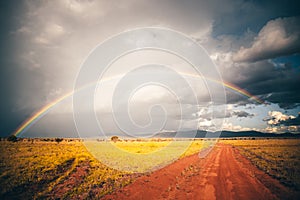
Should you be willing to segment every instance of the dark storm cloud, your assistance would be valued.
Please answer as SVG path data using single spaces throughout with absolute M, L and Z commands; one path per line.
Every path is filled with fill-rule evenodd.
M 283 17 L 296 16 L 300 15 L 299 6 L 298 0 L 290 0 L 284 1 L 278 0 L 250 1 L 246 1 L 238 0 L 230 3 L 226 2 L 222 2 L 222 6 L 219 5 L 219 15 L 216 15 L 214 25 L 213 36 L 226 35 L 241 35 L 248 29 L 257 33 L 258 33 L 263 26 L 269 21 L 276 18 Z
M 1 120 L 0 135 L 7 135 L 36 110 L 72 89 L 73 83 L 80 65 L 91 49 L 105 39 L 122 31 L 138 27 L 149 26 L 159 26 L 171 28 L 197 38 L 210 54 L 221 53 L 229 54 L 230 67 L 223 67 L 225 62 L 221 59 L 219 67 L 222 77 L 226 80 L 260 97 L 264 100 L 276 103 L 285 108 L 290 108 L 300 104 L 300 92 L 297 86 L 300 84 L 299 71 L 299 66 L 291 66 L 286 63 L 280 64 L 262 59 L 267 59 L 299 52 L 299 26 L 296 26 L 299 21 L 291 16 L 299 16 L 297 1 L 250 1 L 234 0 L 217 1 L 181 0 L 149 1 L 143 0 L 139 1 L 133 0 L 116 2 L 112 1 L 78 1 L 74 0 L 54 1 L 0 1 L 0 39 L 1 43 L 0 52 L 0 85 L 2 94 L 0 99 L 1 113 Z M 237 93 L 226 89 L 228 103 L 243 105 L 254 102 Z M 275 35 L 276 41 L 285 38 L 287 42 L 274 48 L 269 45 L 262 45 L 264 41 L 264 36 L 269 36 L 278 31 L 283 34 Z M 217 118 L 244 117 L 252 117 L 250 113 L 235 112 L 224 114 L 215 114 Z M 48 128 L 49 136 L 53 130 L 51 126 L 55 126 L 54 114 L 47 117 L 51 125 L 43 121 L 38 132 Z M 64 133 L 64 120 L 72 127 L 72 119 L 62 114 L 58 132 Z M 192 119 L 198 117 L 187 108 L 182 117 Z M 209 95 L 202 95 L 200 101 L 209 102 Z M 259 46 L 265 47 L 260 51 L 256 51 Z M 71 132 L 75 131 L 70 127 Z
M 248 48 L 241 47 L 239 51 L 233 55 L 233 61 L 246 61 L 246 63 L 232 63 L 230 70 L 225 68 L 222 70 L 224 79 L 232 82 L 240 87 L 261 98 L 266 101 L 279 104 L 282 108 L 291 108 L 297 105 L 300 101 L 299 95 L 300 89 L 298 86 L 300 83 L 299 70 L 300 64 L 296 65 L 291 65 L 291 63 L 280 63 L 270 60 L 263 60 L 269 58 L 273 58 L 286 55 L 291 55 L 294 53 L 300 52 L 300 29 L 298 24 L 300 24 L 300 18 L 290 17 L 292 18 L 279 18 L 268 22 L 260 31 L 257 37 L 255 37 L 253 44 Z M 236 103 L 242 100 L 236 94 L 229 94 L 227 99 L 232 103 Z
M 276 93 L 272 94 L 267 98 L 266 99 L 271 102 L 273 103 L 277 103 L 279 106 L 280 107 L 284 109 L 290 109 L 295 108 L 299 106 L 300 98 L 299 90 L 298 92 L 292 91 L 287 91 L 289 92 Z
M 292 109 L 300 106 L 300 103 L 284 103 L 280 102 L 278 103 L 279 107 L 286 109 Z
M 223 70 L 223 78 L 235 84 L 241 88 L 246 90 L 252 94 L 261 98 L 262 100 L 270 102 L 279 104 L 282 108 L 290 108 L 297 105 L 300 101 L 300 88 L 298 87 L 300 84 L 299 66 L 291 66 L 282 64 L 282 67 L 276 67 L 277 64 L 269 61 L 260 61 L 260 62 L 240 64 L 236 64 L 235 66 L 232 66 L 230 70 Z M 246 99 L 242 96 L 228 90 L 227 93 L 227 99 L 228 103 L 252 103 Z
M 249 113 L 245 111 L 233 111 L 232 115 L 238 117 L 239 118 L 243 118 L 250 117 L 250 118 L 254 116 L 254 114 Z
M 233 60 L 239 62 L 255 62 L 261 60 L 274 58 L 287 55 L 291 55 L 295 53 L 300 53 L 300 17 L 291 17 L 289 18 L 278 18 L 274 20 L 269 21 L 260 31 L 250 47 L 246 49 L 243 45 L 233 57 Z
M 299 78 L 300 63 L 289 63 L 290 56 L 299 55 L 300 49 L 300 25 L 299 10 L 296 1 L 289 1 L 289 3 L 284 3 L 277 1 L 270 3 L 270 1 L 259 2 L 253 1 L 237 1 L 242 10 L 222 15 L 221 19 L 216 18 L 214 25 L 213 33 L 217 38 L 219 49 L 216 50 L 224 53 L 216 53 L 217 57 L 217 64 L 221 70 L 222 77 L 227 81 L 232 83 L 258 97 L 265 101 L 278 104 L 281 108 L 290 109 L 296 107 L 300 102 L 299 92 L 300 76 Z M 227 96 L 227 102 L 242 105 L 256 102 L 246 98 L 234 91 L 230 90 L 226 90 Z M 283 57 L 287 57 L 279 62 L 273 58 Z M 231 26 L 229 21 L 234 21 Z
M 17 102 L 18 97 L 20 97 L 18 93 L 16 84 L 19 84 L 20 70 L 19 72 L 18 67 L 14 61 L 14 56 L 13 56 L 15 45 L 16 45 L 12 34 L 12 31 L 19 25 L 18 20 L 18 16 L 20 12 L 21 7 L 23 6 L 23 2 L 14 0 L 10 1 L 0 1 L 0 44 L 1 42 L 0 51 L 0 89 L 1 93 L 0 104 L 0 108 L 1 112 L 0 117 L 0 137 L 7 135 L 12 131 L 18 126 L 20 122 L 24 120 L 28 113 L 17 113 L 14 109 Z

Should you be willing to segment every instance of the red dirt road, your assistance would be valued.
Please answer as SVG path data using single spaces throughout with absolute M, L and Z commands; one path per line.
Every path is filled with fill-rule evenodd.
M 141 199 L 145 200 L 160 199 L 203 199 L 207 200 L 220 199 L 253 199 L 257 200 L 262 199 L 297 199 L 295 195 L 290 190 L 255 167 L 234 148 L 228 145 L 218 144 L 213 149 L 205 158 L 201 158 L 197 155 L 190 156 L 182 159 L 164 168 L 139 178 L 133 183 L 123 188 L 112 194 L 104 196 L 103 199 L 130 199 L 134 200 Z

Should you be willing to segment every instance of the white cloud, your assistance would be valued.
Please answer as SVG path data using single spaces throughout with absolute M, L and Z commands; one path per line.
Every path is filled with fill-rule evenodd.
M 243 127 L 239 125 L 233 125 L 232 123 L 226 122 L 224 123 L 223 124 L 222 130 L 223 128 L 223 130 L 232 131 L 246 131 L 253 130 L 247 127 Z
M 269 111 L 268 114 L 268 118 L 265 119 L 269 125 L 276 125 L 281 124 L 279 123 L 290 119 L 294 119 L 296 117 L 292 115 L 286 115 L 278 111 Z
M 271 133 L 284 133 L 288 132 L 293 133 L 299 133 L 300 129 L 300 126 L 269 126 L 266 128 L 261 130 L 262 132 Z
M 246 49 L 243 45 L 233 57 L 234 61 L 239 62 L 253 62 L 261 60 L 268 59 L 300 52 L 300 17 L 291 17 L 289 18 L 280 18 L 273 20 L 269 21 L 260 31 L 257 36 L 254 40 L 251 47 L 247 48 Z
M 208 128 L 212 126 L 213 125 L 211 120 L 208 120 L 204 119 L 204 120 L 199 122 L 199 125 L 200 129 L 203 128 L 207 129 Z
M 268 113 L 268 117 L 263 120 L 266 121 L 268 125 L 269 126 L 261 130 L 262 132 L 273 133 L 283 133 L 288 132 L 295 133 L 299 133 L 300 129 L 300 125 L 294 124 L 296 125 L 286 125 L 289 123 L 285 123 L 291 120 L 296 119 L 296 117 L 292 115 L 286 115 L 279 111 L 269 111 Z

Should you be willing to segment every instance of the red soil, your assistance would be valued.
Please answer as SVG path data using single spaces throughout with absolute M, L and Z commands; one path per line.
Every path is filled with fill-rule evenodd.
M 44 198 L 55 199 L 62 199 L 64 196 L 69 190 L 78 186 L 84 181 L 84 177 L 88 174 L 90 165 L 89 164 L 88 162 L 82 162 L 72 170 L 72 171 L 66 178 L 56 185 L 54 187 L 50 193 L 44 195 Z M 79 199 L 83 199 L 78 197 L 77 197 Z
M 199 158 L 199 155 L 193 155 L 177 161 L 172 164 L 149 175 L 143 176 L 139 178 L 133 183 L 111 194 L 104 196 L 103 199 L 141 199 L 145 200 L 156 199 L 206 199 L 210 200 L 217 199 L 265 199 L 297 199 L 296 194 L 282 185 L 276 180 L 259 170 L 254 166 L 234 148 L 228 145 L 218 144 L 205 158 Z

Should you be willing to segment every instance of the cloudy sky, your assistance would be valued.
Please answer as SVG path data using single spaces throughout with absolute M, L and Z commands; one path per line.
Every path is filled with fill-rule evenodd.
M 112 36 L 128 30 L 145 27 L 161 27 L 178 31 L 191 38 L 204 48 L 220 74 L 223 81 L 234 85 L 250 93 L 262 102 L 257 101 L 225 86 L 226 101 L 222 107 L 227 109 L 225 114 L 212 113 L 211 91 L 207 89 L 205 79 L 194 76 L 188 64 L 178 57 L 162 51 L 141 50 L 124 56 L 114 63 L 99 82 L 95 95 L 95 112 L 104 132 L 115 133 L 124 130 L 115 120 L 112 103 L 116 86 L 123 76 L 131 72 L 141 79 L 148 77 L 165 77 L 176 90 L 176 94 L 161 85 L 144 85 L 133 92 L 127 107 L 130 111 L 131 118 L 140 128 L 154 122 L 161 125 L 157 119 L 164 121 L 160 130 L 177 130 L 179 126 L 187 130 L 196 128 L 209 130 L 214 128 L 214 120 L 222 120 L 222 130 L 256 130 L 266 132 L 300 132 L 300 124 L 300 11 L 296 1 L 250 1 L 236 0 L 214 1 L 189 0 L 185 1 L 175 0 L 135 0 L 119 1 L 67 0 L 53 1 L 14 0 L 0 2 L 0 35 L 1 45 L 0 49 L 1 113 L 0 136 L 10 135 L 22 122 L 30 117 L 33 113 L 74 89 L 74 85 L 82 64 L 95 47 Z M 62 136 L 77 137 L 73 116 L 72 96 L 54 106 L 21 135 L 25 137 Z M 174 70 L 188 82 L 198 103 L 192 102 L 192 98 L 185 86 L 179 84 L 173 72 L 154 66 L 149 66 L 143 70 L 138 70 L 137 66 L 145 65 L 150 63 L 158 63 Z M 141 131 L 138 129 L 128 129 L 129 132 Z M 124 116 L 121 112 L 117 116 Z

